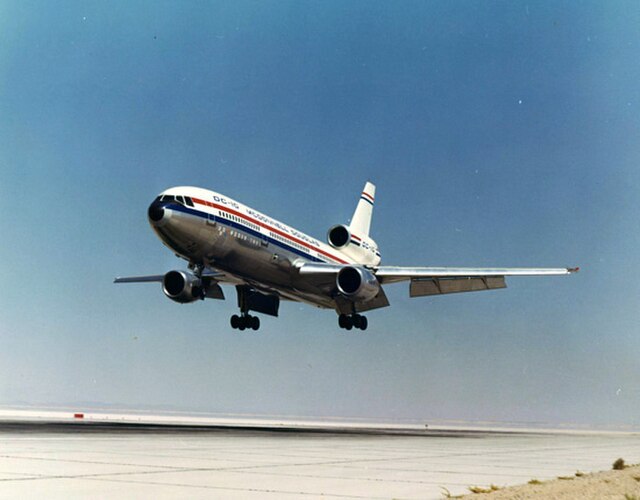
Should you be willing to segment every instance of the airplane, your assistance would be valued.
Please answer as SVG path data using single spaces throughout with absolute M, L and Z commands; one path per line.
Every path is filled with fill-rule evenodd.
M 240 315 L 234 314 L 229 321 L 233 330 L 260 329 L 260 319 L 249 312 L 254 312 L 277 317 L 281 300 L 296 301 L 337 312 L 339 328 L 367 330 L 369 320 L 362 313 L 390 305 L 382 285 L 408 281 L 410 297 L 417 297 L 506 288 L 505 277 L 566 275 L 577 272 L 579 268 L 475 268 L 453 267 L 405 267 L 381 265 L 381 254 L 376 242 L 369 236 L 375 196 L 375 184 L 366 182 L 350 223 L 333 225 L 328 231 L 325 243 L 220 193 L 196 187 L 172 187 L 159 194 L 150 205 L 147 212 L 150 225 L 163 244 L 188 263 L 187 270 L 171 270 L 162 275 L 117 277 L 115 283 L 161 282 L 164 294 L 173 301 L 184 304 L 206 299 L 225 300 L 221 284 L 235 286 Z

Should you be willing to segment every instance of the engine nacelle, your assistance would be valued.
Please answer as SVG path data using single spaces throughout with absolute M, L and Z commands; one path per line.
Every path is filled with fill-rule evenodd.
M 327 235 L 328 243 L 333 247 L 337 249 L 342 249 L 348 246 L 351 240 L 351 233 L 349 227 L 342 225 L 335 225 L 329 229 Z
M 347 266 L 340 270 L 336 278 L 336 284 L 339 292 L 351 300 L 361 302 L 365 302 L 374 298 L 379 293 L 380 285 L 374 274 L 364 267 Z
M 352 234 L 350 226 L 344 225 L 334 225 L 328 230 L 327 237 L 328 242 L 332 247 L 340 252 L 352 262 L 356 262 L 363 265 L 375 266 L 379 264 L 381 259 L 377 245 L 368 235 L 360 235 Z
M 163 278 L 163 291 L 168 298 L 180 303 L 186 303 L 193 302 L 204 297 L 201 279 L 186 271 L 179 271 L 173 270 L 166 273 Z

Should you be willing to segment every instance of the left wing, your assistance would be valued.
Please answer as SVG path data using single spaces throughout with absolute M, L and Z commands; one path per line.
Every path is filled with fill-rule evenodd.
M 546 276 L 565 275 L 577 272 L 580 268 L 458 268 L 436 267 L 409 267 L 381 266 L 375 269 L 375 274 L 381 284 L 395 283 L 410 280 L 410 296 L 413 297 L 506 288 L 505 276 Z
M 505 276 L 550 276 L 571 274 L 577 272 L 580 268 L 474 268 L 377 266 L 369 269 L 376 277 L 381 285 L 406 281 L 410 281 L 410 297 L 486 290 L 506 288 Z M 299 273 L 315 280 L 332 278 L 345 266 L 341 265 L 317 263 L 303 264 L 299 269 Z

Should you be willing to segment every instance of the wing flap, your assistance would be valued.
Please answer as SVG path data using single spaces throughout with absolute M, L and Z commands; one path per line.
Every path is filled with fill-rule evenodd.
M 221 300 L 225 300 L 224 292 L 219 284 L 215 281 L 211 281 L 211 283 L 207 286 L 206 291 L 205 298 Z
M 372 299 L 366 302 L 360 301 L 353 303 L 344 297 L 338 296 L 334 299 L 336 308 L 340 314 L 350 314 L 354 312 L 360 313 L 375 309 L 386 307 L 390 305 L 387 297 L 382 287 L 381 287 L 377 295 Z
M 497 289 L 506 288 L 506 284 L 504 276 L 489 276 L 485 277 L 440 278 L 415 278 L 411 279 L 410 288 L 410 297 L 415 297 L 456 293 Z

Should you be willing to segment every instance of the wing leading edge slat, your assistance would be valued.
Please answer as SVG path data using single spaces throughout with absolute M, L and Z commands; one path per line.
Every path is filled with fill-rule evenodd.
M 578 268 L 465 268 L 443 267 L 410 267 L 388 266 L 379 266 L 374 271 L 376 276 L 381 284 L 388 284 L 420 278 L 480 278 L 514 276 L 542 276 L 567 275 L 578 271 Z

